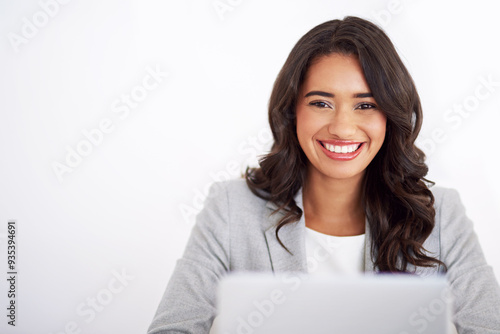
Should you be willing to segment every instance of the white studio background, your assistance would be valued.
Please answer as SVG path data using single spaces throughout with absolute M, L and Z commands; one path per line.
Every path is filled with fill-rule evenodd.
M 498 151 L 495 140 L 500 122 L 500 48 L 497 37 L 500 27 L 493 1 L 368 0 L 364 1 L 301 0 L 202 0 L 178 1 L 140 0 L 0 1 L 0 104 L 0 199 L 1 267 L 6 275 L 7 221 L 15 219 L 18 226 L 18 272 L 16 328 L 7 325 L 7 280 L 0 279 L 1 333 L 144 333 L 149 325 L 173 269 L 182 252 L 208 186 L 217 179 L 234 178 L 270 146 L 266 107 L 274 80 L 295 42 L 312 27 L 331 19 L 354 15 L 370 19 L 382 26 L 394 42 L 417 84 L 424 108 L 424 123 L 420 143 L 429 156 L 430 179 L 440 185 L 457 189 L 473 222 L 488 261 L 500 278 L 499 246 L 496 239 L 500 232 L 500 184 Z

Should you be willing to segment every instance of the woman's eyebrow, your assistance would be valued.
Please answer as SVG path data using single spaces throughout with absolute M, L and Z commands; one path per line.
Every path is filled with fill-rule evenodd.
M 353 97 L 358 98 L 364 98 L 373 97 L 372 93 L 370 92 L 366 92 L 368 93 L 358 93 L 353 95 Z
M 308 97 L 314 95 L 318 95 L 320 96 L 333 98 L 335 95 L 331 93 L 320 91 L 312 91 L 308 93 L 303 97 Z M 353 94 L 353 97 L 356 98 L 362 98 L 373 97 L 372 93 L 371 92 L 367 92 L 365 93 L 357 93 Z
M 317 95 L 325 97 L 329 97 L 333 98 L 334 96 L 334 94 L 326 92 L 320 91 L 312 91 L 308 93 L 303 97 L 313 96 L 311 95 Z

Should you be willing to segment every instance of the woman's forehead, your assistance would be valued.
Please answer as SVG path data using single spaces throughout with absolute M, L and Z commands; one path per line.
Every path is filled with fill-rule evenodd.
M 356 55 L 344 55 L 336 53 L 320 57 L 311 64 L 307 71 L 302 84 L 302 91 L 312 89 L 319 89 L 332 91 L 337 93 L 348 92 L 370 92 L 369 87 L 358 59 Z

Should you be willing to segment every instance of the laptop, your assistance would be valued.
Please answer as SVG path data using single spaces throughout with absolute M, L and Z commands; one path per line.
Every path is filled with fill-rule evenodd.
M 454 333 L 455 329 L 451 322 L 451 300 L 445 276 L 421 277 L 405 274 L 371 274 L 352 276 L 325 275 L 317 276 L 300 273 L 272 274 L 274 273 L 237 272 L 226 275 L 219 283 L 217 293 L 217 315 L 210 333 L 223 334 L 303 334 L 307 333 L 322 334 L 344 334 L 359 333 L 382 334 L 423 334 Z

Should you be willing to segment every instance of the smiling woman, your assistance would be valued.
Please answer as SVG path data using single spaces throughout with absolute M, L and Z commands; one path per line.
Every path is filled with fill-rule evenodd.
M 402 272 L 424 276 L 445 274 L 454 295 L 453 320 L 459 333 L 494 333 L 500 329 L 500 290 L 491 268 L 486 262 L 472 225 L 455 190 L 438 187 L 425 178 L 428 170 L 423 152 L 414 145 L 422 123 L 422 111 L 419 97 L 412 79 L 386 34 L 371 22 L 355 17 L 347 17 L 342 20 L 328 21 L 314 28 L 301 38 L 292 50 L 275 82 L 269 104 L 269 119 L 274 141 L 270 152 L 260 159 L 258 168 L 248 168 L 241 179 L 214 183 L 204 207 L 199 214 L 182 258 L 178 262 L 148 333 L 187 332 L 208 333 L 216 316 L 215 291 L 219 280 L 229 272 L 240 271 L 307 272 L 311 274 L 323 273 Z M 325 237 L 334 244 L 319 261 L 311 261 Z
M 321 58 L 309 68 L 300 93 L 309 92 L 304 95 L 299 93 L 299 100 L 296 107 L 297 121 L 297 134 L 299 142 L 313 168 L 307 168 L 310 174 L 319 171 L 326 176 L 335 179 L 352 177 L 360 181 L 364 171 L 381 147 L 385 137 L 386 119 L 385 114 L 377 108 L 371 93 L 355 93 L 361 91 L 365 92 L 369 90 L 360 65 L 356 57 L 335 54 Z M 317 87 L 324 87 L 336 93 L 325 93 L 313 89 Z M 318 150 L 326 153 L 328 158 L 342 162 L 336 163 L 324 158 L 326 154 L 321 154 Z M 308 174 L 309 179 L 314 176 Z M 318 100 L 318 96 L 323 99 Z

